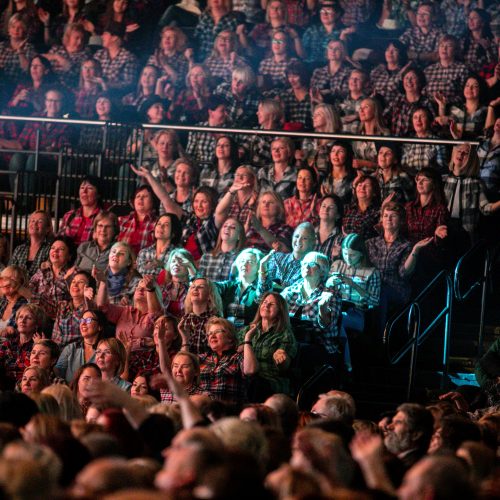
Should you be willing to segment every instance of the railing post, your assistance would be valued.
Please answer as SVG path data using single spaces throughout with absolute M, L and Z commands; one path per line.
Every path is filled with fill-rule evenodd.
M 484 327 L 486 307 L 487 295 L 487 288 L 488 274 L 490 263 L 490 249 L 487 247 L 483 270 L 482 282 L 481 297 L 481 302 L 480 321 L 479 326 L 478 345 L 477 354 L 478 358 L 482 356 L 483 352 L 483 343 Z
M 108 129 L 109 125 L 107 122 L 103 127 L 103 135 L 102 146 L 98 159 L 97 171 L 97 175 L 100 179 L 102 176 L 102 169 L 103 157 L 106 153 L 108 136 Z
M 444 389 L 445 381 L 448 376 L 448 366 L 450 343 L 450 339 L 452 316 L 453 290 L 453 284 L 451 276 L 447 273 L 446 280 L 446 304 L 447 312 L 445 316 L 444 333 L 442 366 L 443 376 L 441 380 L 441 389 Z
M 19 193 L 19 176 L 23 174 L 16 171 L 14 178 L 13 201 L 11 211 L 11 235 L 10 239 L 11 255 L 14 248 L 14 242 L 17 229 L 17 208 Z
M 412 303 L 408 316 L 408 322 L 413 321 L 413 325 L 412 332 L 413 342 L 411 350 L 411 354 L 409 372 L 409 376 L 407 390 L 407 401 L 410 401 L 413 390 L 414 383 L 416 374 L 416 369 L 418 349 L 418 340 L 420 332 L 420 315 L 418 310 L 418 306 L 416 303 Z M 414 312 L 417 311 L 418 315 Z
M 35 154 L 34 171 L 37 172 L 38 170 L 39 153 L 40 137 L 40 130 L 39 127 L 36 131 L 36 139 L 35 150 Z
M 62 175 L 62 170 L 63 160 L 62 162 L 63 153 L 59 151 L 57 171 L 57 175 L 55 189 L 54 217 L 55 219 L 55 231 L 57 232 L 59 228 L 59 213 L 60 191 L 60 187 Z

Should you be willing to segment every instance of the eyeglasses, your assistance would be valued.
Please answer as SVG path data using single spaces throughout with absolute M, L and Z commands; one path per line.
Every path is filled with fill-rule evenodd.
M 85 324 L 87 325 L 93 322 L 94 321 L 98 322 L 97 321 L 96 319 L 91 317 L 86 317 L 88 318 L 81 318 L 79 322 L 81 324 Z
M 221 334 L 221 333 L 224 334 L 227 332 L 223 329 L 222 328 L 208 332 L 208 336 L 212 335 Z

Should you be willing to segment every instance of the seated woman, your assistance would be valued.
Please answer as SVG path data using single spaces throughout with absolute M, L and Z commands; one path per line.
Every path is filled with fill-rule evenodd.
M 360 116 L 359 112 L 362 101 L 369 95 L 369 78 L 366 72 L 360 69 L 354 68 L 350 70 L 348 81 L 348 94 L 341 99 L 337 105 L 340 111 L 342 126 L 342 131 L 348 133 L 356 133 L 359 127 Z
M 128 302 L 132 297 L 139 280 L 140 276 L 135 269 L 135 257 L 129 245 L 121 242 L 116 242 L 111 248 L 109 254 L 108 265 L 105 271 L 107 273 L 106 280 L 109 299 L 111 304 L 117 304 L 124 301 Z
M 63 217 L 58 232 L 58 236 L 65 236 L 72 239 L 75 245 L 77 246 L 84 242 L 91 240 L 91 235 L 94 221 L 97 215 L 103 210 L 101 201 L 102 185 L 99 178 L 92 176 L 85 176 L 82 180 L 79 187 L 79 195 L 80 207 L 69 211 Z
M 297 170 L 296 189 L 295 195 L 284 200 L 284 204 L 286 219 L 286 224 L 294 229 L 301 223 L 305 222 L 309 222 L 315 225 L 318 221 L 319 206 L 320 202 L 318 198 L 318 191 L 319 185 L 316 171 L 310 167 L 302 167 Z
M 91 273 L 94 266 L 99 270 L 104 271 L 108 265 L 110 250 L 119 232 L 118 218 L 114 213 L 103 211 L 96 216 L 93 223 L 92 240 L 80 244 L 77 249 L 77 256 L 74 264 L 74 268 Z
M 249 393 L 249 401 L 261 401 L 272 394 L 279 393 L 291 394 L 290 380 L 286 373 L 293 359 L 297 353 L 297 344 L 290 325 L 287 304 L 284 298 L 277 293 L 269 292 L 264 295 L 254 319 L 250 325 L 239 332 L 238 337 L 239 342 L 250 342 L 257 360 L 259 368 L 257 373 L 250 382 Z
M 115 338 L 106 338 L 108 339 L 103 339 L 98 343 L 95 355 L 96 364 L 100 370 L 102 375 L 102 380 L 109 381 L 116 385 L 121 389 L 128 392 L 130 391 L 131 383 L 120 377 L 126 367 L 127 357 L 125 348 L 121 341 Z
M 246 248 L 239 253 L 233 264 L 233 268 L 232 272 L 233 278 L 225 281 L 219 281 L 214 283 L 221 297 L 224 311 L 224 317 L 230 321 L 238 328 L 249 324 L 255 315 L 258 306 L 257 295 L 257 275 L 260 261 L 265 256 L 260 250 L 253 248 Z
M 226 319 L 211 316 L 205 327 L 208 344 L 210 350 L 200 356 L 200 388 L 209 393 L 217 400 L 233 404 L 239 404 L 247 402 L 246 377 L 254 375 L 258 369 L 257 361 L 250 340 L 243 342 L 243 349 L 241 353 L 236 350 L 237 339 L 234 325 Z
M 198 265 L 198 273 L 202 276 L 212 281 L 221 281 L 230 279 L 233 263 L 237 255 L 243 247 L 245 242 L 245 233 L 243 225 L 237 220 L 229 217 L 221 226 L 215 247 L 211 252 L 204 253 L 201 258 Z
M 180 334 L 177 323 L 177 319 L 169 315 L 162 315 L 155 321 L 153 333 L 154 346 L 155 348 L 150 359 L 148 361 L 142 368 L 153 373 L 160 373 L 160 354 L 167 352 L 169 359 L 173 359 L 176 354 L 181 350 L 183 340 Z
M 95 363 L 95 353 L 98 343 L 104 336 L 104 329 L 106 325 L 106 320 L 103 314 L 99 311 L 85 310 L 80 321 L 79 327 L 81 338 L 67 345 L 62 351 L 54 367 L 55 372 L 69 384 L 80 367 L 87 363 Z
M 162 301 L 165 312 L 179 319 L 184 313 L 184 303 L 189 289 L 190 281 L 196 274 L 196 269 L 192 255 L 186 250 L 182 248 L 178 248 L 171 251 L 165 267 L 165 272 L 160 273 L 158 277 L 158 282 L 161 287 Z
M 4 337 L 15 334 L 16 316 L 21 307 L 26 304 L 27 301 L 22 292 L 26 286 L 28 281 L 26 273 L 20 266 L 8 266 L 0 272 L 0 336 Z
M 49 258 L 50 244 L 50 239 L 53 234 L 52 229 L 52 221 L 48 213 L 41 210 L 37 210 L 31 214 L 28 223 L 28 242 L 16 246 L 12 255 L 9 261 L 9 265 L 16 265 L 24 268 L 27 272 L 30 279 L 38 270 L 43 262 Z
M 20 388 L 22 393 L 26 395 L 31 397 L 33 395 L 38 394 L 46 387 L 50 385 L 49 375 L 48 375 L 47 371 L 37 366 L 30 366 L 25 369 L 22 375 L 20 383 Z
M 341 296 L 337 291 L 328 289 L 325 286 L 329 269 L 329 262 L 326 256 L 314 251 L 306 254 L 301 262 L 301 279 L 293 284 L 285 288 L 281 293 L 287 304 L 290 317 L 300 321 L 300 327 L 295 328 L 295 336 L 300 338 L 300 342 L 310 346 L 315 346 L 314 354 L 315 360 L 314 365 L 322 364 L 328 358 L 333 363 L 333 355 L 339 352 L 338 338 L 340 333 L 339 326 L 341 315 Z M 301 363 L 308 365 L 313 359 L 302 359 Z M 310 366 L 302 366 L 302 370 L 307 370 Z M 323 356 L 326 349 L 327 357 Z
M 146 64 L 142 69 L 138 81 L 136 91 L 125 95 L 121 101 L 124 106 L 129 106 L 138 112 L 139 112 L 148 98 L 155 96 L 156 86 L 160 75 L 159 70 L 156 66 Z
M 37 366 L 47 371 L 49 375 L 50 384 L 65 384 L 66 380 L 58 376 L 54 369 L 56 363 L 59 357 L 61 351 L 58 345 L 52 339 L 38 338 L 34 340 L 34 344 L 30 354 L 29 361 L 29 366 Z
M 107 86 L 103 78 L 101 66 L 99 62 L 91 58 L 89 58 L 82 62 L 80 73 L 79 85 L 75 89 L 75 111 L 80 115 L 82 119 L 90 119 L 94 118 L 96 111 L 96 102 L 100 93 L 107 91 Z
M 342 325 L 346 330 L 354 330 L 358 332 L 364 332 L 365 316 L 366 311 L 379 305 L 381 284 L 380 272 L 374 267 L 369 264 L 368 255 L 364 240 L 358 234 L 352 233 L 343 238 L 341 249 L 342 258 L 333 262 L 329 274 L 332 276 L 328 279 L 327 286 L 334 286 L 339 289 L 344 306 Z
M 15 329 L 8 339 L 4 339 L 0 344 L 0 362 L 7 380 L 11 383 L 12 387 L 19 382 L 26 367 L 30 365 L 30 354 L 34 345 L 34 336 L 40 333 L 45 325 L 46 316 L 43 310 L 39 307 L 33 304 L 28 304 L 24 303 L 17 311 L 15 315 Z
M 94 363 L 86 363 L 80 367 L 75 374 L 71 382 L 70 387 L 76 400 L 78 401 L 83 417 L 85 417 L 89 408 L 90 408 L 91 404 L 89 397 L 89 392 L 93 384 L 97 381 L 102 379 L 102 374 L 100 368 Z
M 208 320 L 212 316 L 222 316 L 222 310 L 223 310 L 221 298 L 216 288 L 211 282 L 204 278 L 195 278 L 192 282 L 185 300 L 184 313 L 178 327 L 182 337 L 187 340 L 182 343 L 186 344 L 190 351 L 198 355 L 208 351 L 208 346 L 205 331 L 205 326 Z
M 381 199 L 384 200 L 390 195 L 392 200 L 401 203 L 405 203 L 414 198 L 415 188 L 415 184 L 412 178 L 400 168 L 400 149 L 396 143 L 386 142 L 377 142 L 377 148 L 378 152 L 376 177 L 379 183 L 381 195 Z
M 154 236 L 156 241 L 150 247 L 144 248 L 139 252 L 136 263 L 136 268 L 141 275 L 148 274 L 157 277 L 165 267 L 171 251 L 178 247 L 181 239 L 182 229 L 181 223 L 176 215 L 171 213 L 166 213 L 160 216 L 155 225 Z
M 76 253 L 74 244 L 69 238 L 63 237 L 57 237 L 51 245 L 49 252 L 49 258 L 47 262 L 41 264 L 40 269 L 34 274 L 29 283 L 29 290 L 32 295 L 37 301 L 42 300 L 46 302 L 57 303 L 68 298 L 68 293 L 67 284 L 65 280 L 67 274 L 75 258 Z M 46 312 L 51 319 L 55 319 L 56 311 L 49 308 Z
M 341 231 L 341 223 L 343 207 L 339 198 L 334 195 L 326 195 L 321 200 L 319 211 L 319 221 L 316 227 L 316 250 L 320 253 L 325 254 L 331 263 L 340 256 L 340 244 L 344 236 Z
M 155 321 L 162 312 L 159 290 L 152 275 L 144 275 L 137 285 L 133 297 L 132 306 L 122 306 L 110 304 L 107 295 L 107 285 L 104 276 L 100 276 L 99 285 L 96 301 L 97 305 L 104 313 L 107 319 L 116 326 L 117 336 L 129 351 L 128 368 L 124 375 L 127 379 L 129 370 L 134 376 L 143 364 L 143 360 L 148 358 L 154 348 L 153 331 Z

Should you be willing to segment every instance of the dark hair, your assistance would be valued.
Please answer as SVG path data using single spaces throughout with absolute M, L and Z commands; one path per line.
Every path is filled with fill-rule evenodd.
M 88 174 L 83 177 L 82 177 L 80 181 L 79 186 L 81 188 L 82 184 L 87 183 L 91 185 L 96 189 L 97 193 L 98 206 L 102 205 L 101 199 L 104 188 L 102 180 L 98 177 L 93 175 Z
M 437 170 L 431 167 L 425 167 L 418 171 L 415 177 L 415 183 L 419 176 L 425 177 L 431 180 L 433 185 L 432 198 L 432 203 L 437 204 L 445 204 L 445 197 L 443 189 L 443 184 L 442 177 Z
M 107 331 L 109 323 L 106 317 L 102 311 L 98 310 L 90 309 L 86 309 L 82 314 L 81 318 L 83 318 L 83 315 L 88 312 L 93 315 L 97 323 L 98 327 L 100 327 L 96 340 L 93 345 L 94 350 L 96 349 L 99 342 L 105 338 L 114 334 L 111 330 L 108 333 Z
M 349 249 L 363 253 L 363 257 L 362 259 L 363 265 L 366 265 L 369 260 L 364 238 L 356 233 L 350 233 L 342 240 L 341 247 L 343 249 Z
M 460 415 L 447 415 L 441 419 L 441 433 L 442 445 L 441 449 L 455 453 L 456 451 L 464 441 L 481 441 L 481 433 L 479 427 L 473 422 L 470 419 Z
M 427 117 L 429 130 L 431 129 L 431 127 L 433 120 L 434 119 L 431 110 L 427 107 L 422 105 L 417 107 L 411 112 L 411 117 L 410 115 L 411 121 L 410 126 L 412 131 L 415 132 L 415 130 L 413 124 L 413 118 L 415 114 L 417 111 L 421 111 L 425 113 L 426 117 Z
M 60 241 L 64 243 L 68 249 L 69 255 L 69 260 L 68 264 L 72 264 L 76 258 L 77 253 L 77 249 L 75 244 L 73 240 L 70 238 L 66 236 L 58 236 L 52 241 L 51 246 L 57 241 Z
M 313 184 L 311 195 L 312 193 L 313 195 L 318 193 L 319 186 L 319 182 L 316 170 L 311 167 L 307 166 L 302 166 L 296 169 L 297 176 L 300 171 L 308 171 L 311 176 Z M 298 191 L 296 187 L 295 188 L 295 192 L 298 197 Z
M 171 242 L 172 246 L 177 247 L 181 241 L 182 233 L 182 225 L 177 215 L 169 212 L 167 212 L 158 217 L 158 219 L 155 224 L 155 228 L 161 218 L 166 217 L 170 218 L 171 228 Z
M 94 369 L 100 378 L 102 378 L 102 373 L 99 367 L 94 363 L 88 362 L 90 363 L 85 363 L 78 368 L 73 377 L 71 381 L 69 386 L 72 391 L 76 399 L 78 395 L 78 386 L 79 380 L 82 375 L 83 371 L 88 368 Z
M 287 79 L 289 75 L 298 75 L 300 79 L 301 84 L 305 86 L 309 86 L 310 80 L 310 73 L 305 65 L 301 62 L 297 60 L 291 60 L 287 65 L 285 72 Z
M 220 140 L 224 138 L 228 140 L 230 145 L 230 157 L 231 171 L 234 171 L 239 165 L 239 155 L 238 146 L 234 139 L 227 135 L 222 135 L 217 137 L 216 142 L 216 147 Z M 217 158 L 215 152 L 215 147 L 214 152 L 213 165 L 216 169 L 217 165 Z
M 379 141 L 376 144 L 377 155 L 380 151 L 380 149 L 384 147 L 390 149 L 393 153 L 396 158 L 398 165 L 402 157 L 401 156 L 402 154 L 401 149 L 398 143 L 390 141 Z
M 337 212 L 337 220 L 341 220 L 344 214 L 344 205 L 341 199 L 338 195 L 334 194 L 327 194 L 321 198 L 321 204 L 324 200 L 328 199 L 332 199 L 334 202 Z
M 200 186 L 193 194 L 192 200 L 194 201 L 196 195 L 200 193 L 206 195 L 209 200 L 211 207 L 212 214 L 217 204 L 218 194 L 216 190 L 208 186 Z
M 403 82 L 405 77 L 408 73 L 412 72 L 416 75 L 417 79 L 417 83 L 420 91 L 426 86 L 427 82 L 426 76 L 423 71 L 419 68 L 413 65 L 411 65 L 402 73 L 400 82 L 398 87 L 400 92 L 403 94 L 405 93 Z
M 30 69 L 32 64 L 35 59 L 39 59 L 44 67 L 48 72 L 44 77 L 44 83 L 50 85 L 56 83 L 56 76 L 55 76 L 52 64 L 45 56 L 38 54 L 32 57 L 29 62 L 29 67 Z
M 96 281 L 93 277 L 88 271 L 84 270 L 77 270 L 72 277 L 70 283 L 72 282 L 77 275 L 83 275 L 87 278 L 88 282 L 88 286 L 92 288 L 95 293 L 96 289 Z
M 489 13 L 484 9 L 479 8 L 475 7 L 469 11 L 469 16 L 473 12 L 479 15 L 479 16 L 483 22 L 483 26 L 481 32 L 481 38 L 493 39 L 494 37 L 492 32 L 490 22 L 491 24 L 491 17 Z M 466 46 L 465 51 L 466 51 L 471 40 L 471 37 L 466 37 Z M 484 51 L 481 45 L 479 49 Z M 467 32 L 470 32 L 469 28 Z
M 381 202 L 381 193 L 380 186 L 376 178 L 370 175 L 363 174 L 356 179 L 356 183 L 353 186 L 353 197 L 357 205 L 358 202 L 356 194 L 356 187 L 361 183 L 366 181 L 370 182 L 372 189 L 373 194 L 372 205 L 379 206 Z
M 225 99 L 223 97 L 216 95 L 212 95 L 208 98 L 207 103 L 207 109 L 211 111 L 215 111 L 219 106 L 223 106 L 227 107 L 227 103 Z
M 153 206 L 153 210 L 157 212 L 159 208 L 160 204 L 160 202 L 150 185 L 144 184 L 141 185 L 135 188 L 130 199 L 130 203 L 133 209 L 135 209 L 134 206 L 134 202 L 137 195 L 139 193 L 142 191 L 146 191 L 151 195 Z
M 479 106 L 483 106 L 487 105 L 488 101 L 489 92 L 489 88 L 484 79 L 476 73 L 470 73 L 465 80 L 464 87 L 465 89 L 465 85 L 469 79 L 473 79 L 478 82 L 479 88 Z
M 348 176 L 355 176 L 355 172 L 353 166 L 354 153 L 353 150 L 352 145 L 348 142 L 344 140 L 336 140 L 328 144 L 329 149 L 328 160 L 330 167 L 330 171 L 332 166 L 330 158 L 331 151 L 335 146 L 342 147 L 346 153 L 346 157 L 345 166 L 348 172 Z
M 407 47 L 397 39 L 391 39 L 386 45 L 384 49 L 384 53 L 391 45 L 395 47 L 398 51 L 399 55 L 398 58 L 398 62 L 401 67 L 403 67 L 407 64 L 408 60 L 407 51 Z

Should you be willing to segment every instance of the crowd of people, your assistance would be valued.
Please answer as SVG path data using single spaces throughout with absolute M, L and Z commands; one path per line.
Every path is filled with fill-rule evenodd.
M 7 0 L 0 19 L 0 107 L 6 115 L 95 119 L 105 122 L 194 125 L 248 129 L 247 135 L 192 131 L 184 135 L 167 128 L 116 132 L 111 139 L 116 149 L 143 160 L 139 163 L 108 158 L 103 167 L 117 173 L 116 200 L 131 199 L 127 213 L 103 200 L 109 188 L 90 160 L 78 187 L 78 205 L 56 222 L 44 209 L 30 212 L 26 239 L 9 252 L 2 236 L 0 289 L 0 422 L 0 484 L 11 498 L 53 497 L 64 488 L 75 497 L 93 498 L 130 488 L 150 490 L 143 498 L 157 498 L 154 488 L 177 498 L 475 498 L 490 498 L 499 487 L 495 469 L 500 427 L 498 418 L 500 361 L 494 350 L 477 365 L 481 395 L 467 402 L 460 393 L 447 393 L 426 406 L 406 402 L 377 422 L 357 418 L 353 397 L 337 389 L 358 378 L 365 364 L 379 359 L 385 322 L 441 270 L 449 268 L 481 236 L 498 242 L 500 203 L 500 47 L 498 2 L 476 1 L 208 0 L 206 7 L 195 1 L 66 0 L 55 2 Z M 17 172 L 54 168 L 50 154 L 39 158 L 26 151 L 102 153 L 102 127 L 11 121 L 0 122 L 0 168 Z M 333 368 L 332 391 L 320 396 L 312 408 L 299 408 L 293 400 L 303 383 L 326 365 Z M 367 136 L 366 140 L 290 139 L 279 130 Z M 390 141 L 389 136 L 460 140 L 456 146 Z M 17 190 L 32 194 L 33 179 L 25 176 Z M 276 135 L 256 135 L 257 130 L 276 131 Z M 387 141 L 372 141 L 369 136 L 388 136 Z

